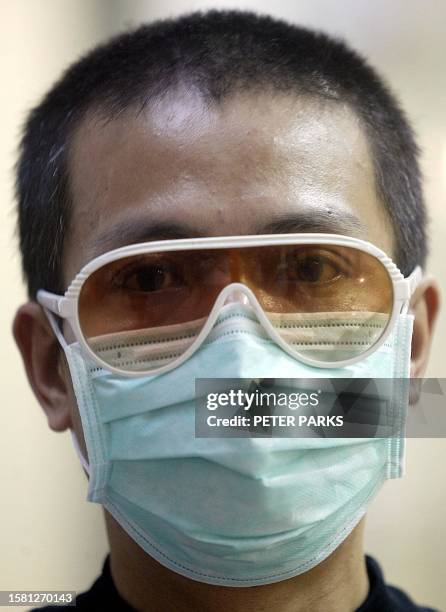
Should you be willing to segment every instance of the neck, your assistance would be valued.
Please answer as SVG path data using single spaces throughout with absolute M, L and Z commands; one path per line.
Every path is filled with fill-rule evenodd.
M 109 514 L 105 512 L 107 528 L 111 552 L 111 573 L 118 592 L 134 608 L 143 612 L 157 612 L 171 608 L 179 612 L 227 612 L 249 612 L 273 609 L 277 612 L 320 612 L 328 610 L 332 612 L 354 612 L 366 599 L 369 586 L 362 545 L 364 520 L 360 522 L 343 543 L 324 561 L 304 574 L 277 583 L 255 587 L 225 587 L 206 584 L 188 579 L 164 567 L 143 551 Z

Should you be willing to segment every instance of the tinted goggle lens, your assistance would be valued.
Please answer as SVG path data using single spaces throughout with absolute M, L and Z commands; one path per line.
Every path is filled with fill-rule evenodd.
M 297 354 L 329 363 L 352 358 L 365 352 L 379 340 L 387 326 L 393 309 L 393 286 L 387 269 L 376 257 L 359 249 L 329 244 L 293 245 L 188 250 L 144 253 L 115 260 L 96 270 L 84 281 L 79 298 L 79 320 L 82 333 L 90 348 L 106 363 L 130 371 L 147 371 L 170 363 L 186 351 L 200 333 L 220 292 L 231 283 L 242 283 L 251 289 L 272 325 L 283 339 Z

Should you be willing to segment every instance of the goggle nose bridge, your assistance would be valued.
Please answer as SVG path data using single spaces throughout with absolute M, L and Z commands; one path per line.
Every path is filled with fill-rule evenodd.
M 255 309 L 259 307 L 259 304 L 257 298 L 251 288 L 243 283 L 237 282 L 232 282 L 222 289 L 216 301 L 216 305 L 218 303 L 221 305 L 229 303 L 239 302 L 244 305 L 249 305 Z
M 274 329 L 252 289 L 242 283 L 234 282 L 223 288 L 217 298 L 209 315 L 206 323 L 197 338 L 198 345 L 205 339 L 217 321 L 222 308 L 227 304 L 239 303 L 245 308 L 249 308 L 257 321 L 267 333 L 272 340 L 281 346 L 284 344 L 279 335 Z M 231 296 L 236 299 L 226 300 Z
M 219 295 L 209 316 L 209 322 L 215 322 L 221 309 L 227 304 L 231 304 L 238 303 L 245 307 L 250 308 L 259 322 L 271 332 L 271 326 L 265 313 L 252 289 L 242 283 L 235 282 L 230 284 L 223 288 Z
M 224 305 L 234 303 L 239 303 L 245 306 L 250 305 L 250 297 L 245 290 L 240 288 L 241 283 L 232 283 L 224 289 L 232 288 L 226 296 L 224 300 Z M 234 285 L 238 285 L 235 288 Z

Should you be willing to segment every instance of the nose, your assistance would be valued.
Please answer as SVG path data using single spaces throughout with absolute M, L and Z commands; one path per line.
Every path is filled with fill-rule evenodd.
M 239 303 L 245 305 L 249 305 L 249 301 L 248 297 L 242 290 L 238 289 L 234 289 L 226 298 L 224 303 L 226 304 L 231 303 Z

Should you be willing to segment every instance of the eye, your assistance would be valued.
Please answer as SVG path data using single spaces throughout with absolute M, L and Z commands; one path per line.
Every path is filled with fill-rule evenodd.
M 125 280 L 124 287 L 135 291 L 150 292 L 159 290 L 166 286 L 169 282 L 170 277 L 169 275 L 169 271 L 158 265 L 159 266 L 144 266 L 130 273 Z
M 332 264 L 317 256 L 308 256 L 298 261 L 297 272 L 299 280 L 306 282 L 322 282 L 330 280 L 338 276 L 339 272 Z
M 335 260 L 324 254 L 312 253 L 297 253 L 292 255 L 288 262 L 288 279 L 305 283 L 326 283 L 334 280 L 342 275 L 342 270 Z
M 146 262 L 140 261 L 127 266 L 114 275 L 113 284 L 116 289 L 123 291 L 142 293 L 148 294 L 182 286 L 181 276 L 169 262 L 157 261 Z

